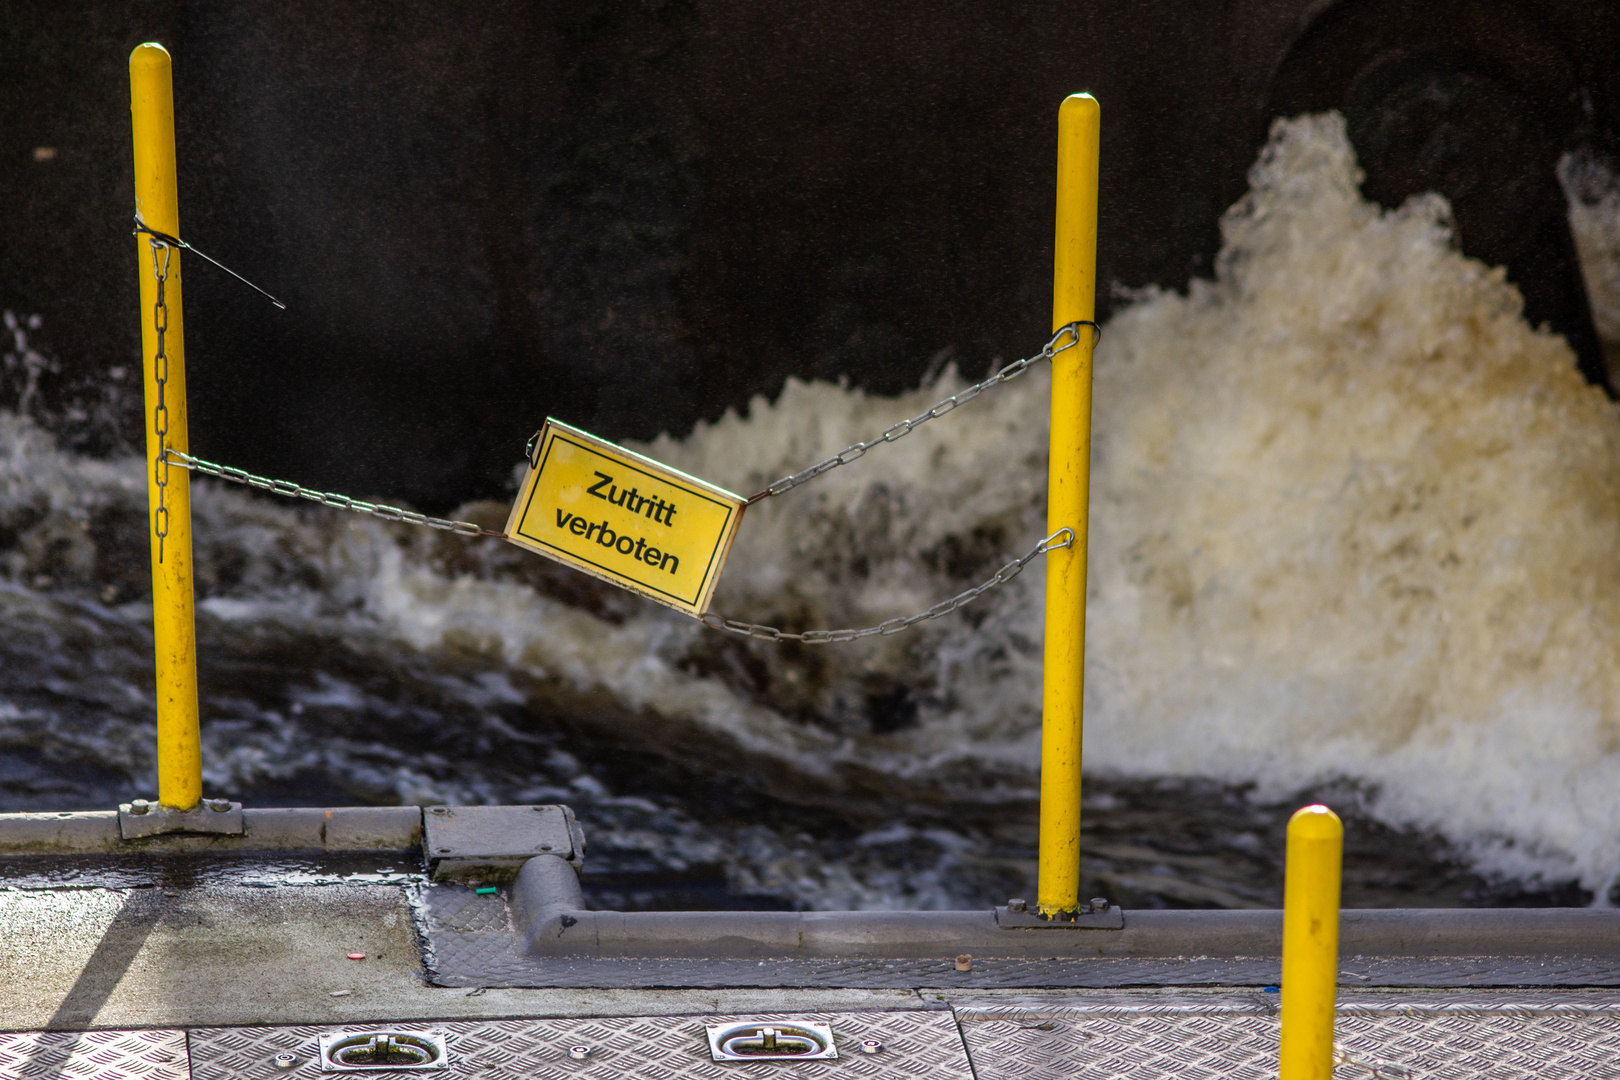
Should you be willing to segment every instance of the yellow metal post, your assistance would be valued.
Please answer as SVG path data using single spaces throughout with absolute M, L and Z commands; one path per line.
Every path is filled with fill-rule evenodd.
M 1093 336 L 1082 326 L 1075 345 L 1053 360 L 1048 498 L 1048 534 L 1067 527 L 1075 532 L 1072 547 L 1047 552 L 1038 896 L 1039 912 L 1045 915 L 1076 911 L 1079 900 L 1079 849 Z M 1100 106 L 1088 93 L 1065 98 L 1059 113 L 1053 329 L 1095 317 L 1095 300 Z
M 1333 1069 L 1333 1038 L 1340 908 L 1343 826 L 1337 815 L 1324 805 L 1311 805 L 1297 811 L 1290 820 L 1287 835 L 1281 1000 L 1280 1080 L 1331 1080 Z
M 136 235 L 141 302 L 156 668 L 159 800 L 162 805 L 187 811 L 201 800 L 201 762 L 193 596 L 189 471 L 163 461 L 166 448 L 189 452 L 182 320 L 180 251 L 166 245 L 154 246 L 148 234 Z M 179 235 L 171 57 L 161 45 L 146 42 L 131 52 L 130 66 L 136 212 L 147 227 L 172 237 Z

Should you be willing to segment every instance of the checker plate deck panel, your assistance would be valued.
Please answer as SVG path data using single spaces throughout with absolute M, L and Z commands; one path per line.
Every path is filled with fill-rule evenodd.
M 78 1032 L 0 1032 L 0 1076 L 10 1080 L 187 1080 L 186 1032 L 178 1030 L 101 1030 Z
M 481 1080 L 817 1080 L 973 1080 L 953 1014 L 941 1009 L 888 1012 L 803 1013 L 728 1017 L 646 1017 L 492 1021 L 366 1026 L 362 1025 L 195 1029 L 190 1033 L 192 1073 L 195 1080 L 271 1080 L 280 1076 L 312 1080 L 333 1075 L 322 1072 L 317 1049 L 319 1036 L 337 1031 L 438 1031 L 448 1035 L 450 1068 L 430 1074 L 436 1077 L 477 1077 Z M 793 1018 L 831 1024 L 840 1055 L 836 1060 L 715 1063 L 710 1056 L 705 1023 Z M 293 1069 L 277 1069 L 272 1060 L 280 1053 L 293 1053 L 300 1060 Z M 862 1054 L 859 1045 L 864 1038 L 880 1038 L 885 1048 L 877 1054 Z M 593 1047 L 586 1060 L 570 1060 L 567 1050 L 576 1044 Z M 391 1070 L 382 1075 L 401 1079 L 416 1070 Z
M 1274 997 L 1237 994 L 1206 1003 L 1134 1005 L 1121 1001 L 1087 1007 L 996 1005 L 959 1007 L 957 1013 L 978 1080 L 1144 1080 L 1168 1077 L 1233 1080 L 1274 1080 L 1277 1066 L 1278 1019 Z M 1335 1068 L 1335 1076 L 1351 1080 L 1378 1075 L 1426 1080 L 1598 1080 L 1620 1079 L 1620 998 L 1515 994 L 1496 997 L 1416 996 L 1341 999 L 1335 1026 L 1335 1042 L 1351 1059 Z

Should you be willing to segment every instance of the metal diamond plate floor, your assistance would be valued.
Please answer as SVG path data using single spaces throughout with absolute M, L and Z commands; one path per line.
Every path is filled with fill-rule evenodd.
M 0 1076 L 10 1080 L 185 1080 L 188 1075 L 185 1031 L 169 1030 L 116 1031 L 0 1033 Z
M 8 1080 L 258 1080 L 322 1077 L 319 1038 L 336 1033 L 439 1032 L 448 1038 L 449 1064 L 430 1075 L 498 1080 L 840 1080 L 1215 1080 L 1270 1080 L 1275 1076 L 1278 1032 L 1277 995 L 1242 991 L 1114 991 L 956 999 L 936 1009 L 791 1014 L 792 1018 L 831 1024 L 840 1056 L 834 1061 L 713 1062 L 703 1025 L 719 1021 L 785 1021 L 790 1014 L 467 1021 L 389 1025 L 203 1028 L 190 1030 L 0 1033 L 0 1076 Z M 1352 992 L 1340 999 L 1335 1039 L 1343 1054 L 1335 1080 L 1620 1080 L 1620 995 L 1596 991 Z M 858 1048 L 864 1039 L 879 1039 L 885 1048 L 869 1056 Z M 582 1061 L 568 1056 L 576 1045 L 591 1048 Z M 275 1058 L 292 1054 L 292 1068 L 278 1068 Z
M 422 1074 L 446 1078 L 477 1077 L 481 1080 L 799 1080 L 972 1080 L 972 1073 L 952 1013 L 942 1009 L 933 1011 L 810 1013 L 793 1016 L 831 1024 L 840 1057 L 835 1060 L 715 1063 L 710 1056 L 704 1024 L 721 1020 L 767 1020 L 773 1017 L 652 1017 L 464 1022 L 367 1028 L 361 1026 L 197 1029 L 189 1033 L 193 1080 L 251 1080 L 290 1077 L 312 1080 L 323 1075 L 317 1053 L 319 1035 L 336 1031 L 441 1031 L 449 1037 L 450 1069 Z M 277 1069 L 273 1058 L 282 1053 L 295 1054 L 299 1061 L 292 1069 Z M 864 1055 L 858 1045 L 866 1038 L 881 1039 L 884 1050 Z M 593 1048 L 585 1060 L 570 1060 L 568 1049 L 579 1044 Z M 408 1073 L 390 1070 L 385 1075 L 398 1078 Z
M 1237 995 L 1205 1001 L 1136 1003 L 1118 999 L 1078 1005 L 1030 1003 L 959 1005 L 956 1011 L 978 1080 L 1158 1080 L 1165 1077 L 1234 1080 L 1270 1080 L 1276 1076 L 1278 1029 L 1275 995 Z M 1335 1070 L 1335 1078 L 1383 1077 L 1387 1080 L 1607 1080 L 1620 1077 L 1620 999 L 1593 996 L 1515 994 L 1509 997 L 1359 997 L 1341 1002 L 1335 1026 L 1336 1042 L 1347 1057 Z

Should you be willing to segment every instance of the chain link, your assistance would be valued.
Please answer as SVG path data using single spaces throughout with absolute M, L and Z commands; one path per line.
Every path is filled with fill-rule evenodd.
M 1101 329 L 1093 320 L 1078 320 L 1061 327 L 1036 355 L 1014 361 L 983 380 L 939 402 L 915 418 L 900 421 L 868 441 L 851 445 L 836 455 L 778 481 L 747 499 L 748 505 L 785 493 L 838 467 L 853 462 L 878 445 L 897 441 L 918 427 L 959 407 L 987 390 L 1017 378 L 1039 361 L 1047 361 L 1079 343 L 1079 327 L 1092 327 L 1094 348 L 1100 338 Z M 887 636 L 953 612 L 1018 575 L 1029 562 L 1051 550 L 1072 546 L 1075 532 L 1066 526 L 1044 539 L 1027 554 L 1001 567 L 991 579 L 915 615 L 894 618 L 868 628 L 786 632 L 774 627 L 737 621 L 710 612 L 699 618 L 708 627 L 737 635 L 775 642 L 792 641 L 807 644 L 826 644 L 851 641 L 875 635 Z
M 1065 526 L 1044 539 L 1025 555 L 1001 567 L 991 578 L 976 586 L 915 615 L 890 619 L 876 626 L 858 629 L 817 630 L 800 633 L 785 632 L 773 627 L 730 620 L 713 613 L 704 614 L 699 619 L 708 627 L 737 635 L 776 642 L 791 641 L 807 644 L 826 644 L 851 641 L 877 635 L 885 636 L 901 632 L 921 622 L 939 618 L 957 610 L 983 594 L 1016 578 L 1028 563 L 1051 550 L 1070 547 L 1076 538 L 1072 529 Z
M 241 469 L 222 465 L 197 458 L 170 448 L 166 453 L 175 463 L 193 471 L 231 482 L 246 485 L 279 495 L 309 500 L 325 506 L 374 516 L 384 520 L 402 522 L 469 536 L 489 536 L 505 538 L 504 532 L 486 529 L 470 522 L 437 518 L 391 506 L 364 502 L 339 494 L 310 489 L 289 481 L 272 479 L 251 474 Z
M 169 529 L 169 514 L 166 502 L 169 462 L 167 440 L 169 429 L 169 413 L 166 402 L 166 386 L 168 379 L 168 360 L 166 352 L 166 336 L 168 320 L 168 309 L 166 303 L 166 286 L 173 249 L 171 245 L 154 237 L 149 239 L 156 282 L 156 300 L 154 308 L 154 322 L 156 345 L 153 366 L 156 388 L 153 424 L 158 446 L 153 478 L 158 494 L 158 503 L 154 516 L 154 532 L 157 544 L 158 563 L 163 563 L 165 542 Z M 163 256 L 159 262 L 160 248 Z
M 785 493 L 840 466 L 851 463 L 876 446 L 897 441 L 921 425 L 950 412 L 988 390 L 1018 377 L 1038 362 L 1051 360 L 1058 354 L 1078 344 L 1080 326 L 1092 327 L 1094 348 L 1101 336 L 1101 328 L 1091 320 L 1078 320 L 1061 327 L 1036 355 L 1012 362 L 989 377 L 941 401 L 914 418 L 898 422 L 870 440 L 847 447 L 838 454 L 776 482 L 747 499 L 748 505 Z M 896 617 L 871 628 L 820 630 L 792 633 L 765 625 L 740 622 L 710 612 L 699 617 L 707 627 L 741 636 L 776 642 L 791 641 L 807 644 L 828 644 L 902 632 L 917 624 L 952 613 L 987 592 L 1015 578 L 1029 562 L 1053 549 L 1071 547 L 1075 537 L 1074 531 L 1066 526 L 1044 539 L 1027 554 L 1001 567 L 990 580 L 910 617 Z
M 1335 1069 L 1344 1066 L 1350 1066 L 1366 1070 L 1374 1080 L 1413 1080 L 1415 1074 L 1410 1068 L 1392 1063 L 1354 1055 L 1341 1046 L 1336 1044 L 1333 1051 L 1333 1064 Z
M 1079 340 L 1079 326 L 1091 326 L 1093 333 L 1093 348 L 1100 339 L 1101 331 L 1097 323 L 1087 320 L 1078 320 L 1064 326 L 1033 356 L 1014 361 L 981 382 L 937 403 L 927 411 L 909 420 L 902 420 L 870 440 L 847 447 L 838 454 L 790 476 L 781 479 L 746 500 L 749 505 L 769 497 L 780 495 L 839 466 L 853 462 L 878 445 L 895 442 L 928 421 L 939 418 L 987 390 L 1016 378 L 1038 362 L 1052 360 L 1057 354 L 1075 346 Z

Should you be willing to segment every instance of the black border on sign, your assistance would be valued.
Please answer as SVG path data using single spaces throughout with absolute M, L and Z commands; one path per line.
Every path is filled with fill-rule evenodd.
M 535 470 L 536 476 L 523 510 L 517 535 L 537 545 L 559 553 L 569 560 L 585 563 L 617 578 L 633 582 L 637 586 L 670 598 L 688 607 L 695 607 L 703 594 L 719 548 L 725 537 L 736 506 L 697 490 L 691 489 L 662 475 L 647 470 L 608 455 L 597 448 L 570 438 L 560 432 L 552 431 L 546 441 L 541 459 Z M 537 493 L 552 446 L 561 438 L 571 445 L 680 490 L 724 508 L 726 513 L 717 542 L 711 549 L 710 557 L 694 597 L 689 600 L 677 594 L 648 585 L 629 576 L 527 533 L 521 527 L 527 520 Z

